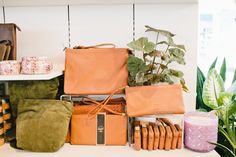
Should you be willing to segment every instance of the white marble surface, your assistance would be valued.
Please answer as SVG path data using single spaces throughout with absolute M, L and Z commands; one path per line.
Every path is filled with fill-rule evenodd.
M 35 153 L 19 150 L 14 149 L 12 148 L 7 144 L 6 144 L 1 147 L 0 148 L 0 153 L 1 157 L 66 157 L 118 157 L 221 157 L 214 151 L 207 153 L 200 153 L 191 151 L 187 149 L 176 150 L 168 151 L 161 150 L 153 151 L 136 151 L 131 148 L 127 146 L 81 146 L 66 144 L 57 152 L 53 153 Z

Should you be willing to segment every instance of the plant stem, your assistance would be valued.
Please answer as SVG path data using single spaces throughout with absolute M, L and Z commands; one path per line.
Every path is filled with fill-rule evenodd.
M 168 45 L 164 53 L 166 53 L 169 48 L 169 45 Z M 157 75 L 158 74 L 160 70 L 160 66 L 159 67 L 157 71 Z M 164 72 L 163 71 L 166 69 L 162 69 L 162 72 L 161 70 L 160 74 Z M 165 66 L 168 66 L 169 62 L 167 62 Z M 161 64 L 160 65 L 163 63 L 162 59 L 161 62 Z
M 146 65 L 146 62 L 145 53 L 143 52 L 142 51 L 143 55 L 143 59 Z
M 152 65 L 151 72 L 152 74 L 154 67 L 154 65 L 156 57 L 155 55 L 153 59 L 151 66 Z M 159 36 L 159 32 L 158 32 L 156 37 L 155 50 L 156 50 L 157 45 Z

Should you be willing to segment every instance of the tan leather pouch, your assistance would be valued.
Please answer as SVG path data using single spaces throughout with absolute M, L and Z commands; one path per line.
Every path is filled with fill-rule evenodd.
M 148 131 L 146 125 L 143 125 L 142 128 L 142 149 L 147 150 L 148 146 Z
M 115 44 L 101 44 L 99 45 L 89 46 L 85 47 L 83 46 L 79 46 L 73 49 L 66 49 L 65 66 L 64 92 L 67 94 L 109 94 L 113 91 L 117 89 L 128 85 L 128 78 L 127 61 L 129 53 L 129 50 L 125 48 L 115 48 Z M 104 48 L 104 46 L 110 46 L 110 48 Z
M 164 126 L 162 125 L 158 125 L 159 130 L 160 132 L 160 136 L 159 149 L 161 149 L 161 150 L 165 148 L 165 141 L 166 131 Z
M 148 149 L 149 151 L 153 150 L 154 142 L 154 135 L 153 128 L 150 124 L 148 127 Z
M 177 147 L 178 140 L 179 136 L 179 133 L 175 126 L 169 119 L 165 118 L 160 118 L 160 120 L 170 127 L 171 130 L 173 135 L 173 139 L 171 145 L 171 149 L 176 149 Z
M 183 138 L 183 132 L 179 125 L 177 124 L 175 124 L 175 126 L 179 133 L 178 139 L 177 148 L 180 149 L 182 148 Z
M 154 141 L 153 148 L 154 150 L 158 149 L 159 144 L 160 140 L 160 132 L 158 126 L 154 124 L 155 125 L 151 125 L 153 126 L 154 137 Z
M 170 127 L 169 126 L 165 126 L 166 133 L 165 144 L 165 150 L 170 150 L 171 148 L 173 136 L 173 134 Z
M 141 150 L 141 133 L 140 126 L 135 126 L 134 133 L 134 149 L 138 151 Z
M 132 117 L 148 115 L 163 114 L 180 114 L 184 113 L 184 105 L 182 91 L 182 86 L 179 84 L 175 84 L 173 85 L 162 85 L 148 86 L 128 87 L 125 89 L 126 93 L 127 111 L 128 116 Z M 144 106 L 145 103 L 145 108 Z
M 71 126 L 71 144 L 80 145 L 97 145 L 98 134 L 101 130 L 102 133 L 104 130 L 104 144 L 107 145 L 126 145 L 127 141 L 127 116 L 107 114 L 105 116 L 105 122 L 104 127 L 100 126 L 102 127 L 97 126 L 97 118 L 96 116 L 91 118 L 92 117 L 89 118 L 87 114 L 74 114 L 72 115 Z

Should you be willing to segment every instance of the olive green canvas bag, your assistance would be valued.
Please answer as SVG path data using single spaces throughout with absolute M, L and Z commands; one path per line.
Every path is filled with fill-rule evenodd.
M 70 120 L 72 113 L 72 103 L 58 100 L 46 100 L 24 99 L 19 101 L 18 108 L 18 114 L 16 122 L 16 135 L 17 147 L 22 149 L 31 151 L 36 152 L 54 152 L 58 150 L 62 147 L 65 142 L 66 137 L 68 130 Z

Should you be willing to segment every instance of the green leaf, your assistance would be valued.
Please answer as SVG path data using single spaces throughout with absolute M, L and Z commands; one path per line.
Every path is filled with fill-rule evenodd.
M 224 136 L 229 142 L 231 146 L 235 149 L 236 149 L 236 143 L 234 143 L 228 134 L 222 126 L 219 126 L 219 131 L 223 134 L 221 135 L 225 135 Z
M 155 32 L 162 34 L 162 35 L 168 37 L 172 37 L 176 35 L 168 31 L 154 28 L 147 25 L 144 26 L 147 28 L 145 32 L 150 32 L 148 31 Z
M 135 50 L 140 51 L 147 53 L 149 53 L 155 50 L 155 44 L 153 42 L 149 42 L 148 39 L 149 38 L 143 37 L 140 38 L 127 44 L 127 46 Z
M 144 73 L 142 72 L 138 72 L 136 75 L 135 79 L 136 83 L 140 84 L 144 84 L 147 80 L 144 76 Z
M 232 99 L 234 95 L 233 93 L 226 92 L 222 92 L 219 94 L 219 98 L 217 100 L 219 106 L 226 105 L 228 105 L 232 103 Z
M 203 73 L 200 69 L 201 68 L 197 67 L 197 85 L 196 90 L 197 94 L 196 99 L 196 109 L 203 109 L 207 111 L 209 111 L 212 109 L 210 108 L 204 104 L 202 97 L 203 86 L 205 79 L 205 77 Z
M 219 98 L 219 95 L 220 93 L 225 91 L 224 88 L 224 83 L 222 79 L 215 69 L 211 69 L 203 85 L 203 93 L 202 95 L 204 103 L 209 107 L 213 109 L 219 108 L 218 107 L 217 99 Z
M 186 85 L 184 78 L 182 78 L 181 77 L 180 82 L 184 91 L 187 92 L 189 91 L 188 87 Z
M 220 74 L 224 82 L 226 79 L 226 59 L 224 58 L 220 71 Z
M 147 54 L 152 57 L 160 57 L 162 53 L 161 51 L 155 50 L 156 51 L 152 51 L 151 53 Z
M 218 59 L 218 57 L 216 57 L 216 58 L 210 67 L 208 72 L 208 74 L 210 70 L 214 68 L 215 68 L 216 63 Z
M 232 82 L 233 84 L 236 80 L 236 69 L 234 72 L 234 76 Z
M 184 51 L 186 51 L 185 46 L 183 45 L 177 45 L 172 42 L 172 44 L 169 40 L 169 42 L 165 41 L 161 41 L 156 44 L 158 45 L 162 45 L 163 44 L 171 47 L 180 49 Z
M 219 143 L 217 143 L 209 142 L 209 143 L 214 145 L 225 151 L 229 152 L 229 153 L 232 157 L 236 157 L 236 156 L 230 149 L 223 145 Z
M 185 55 L 184 51 L 180 49 L 176 48 L 171 48 L 168 50 L 170 54 L 170 59 L 171 61 L 175 61 L 180 64 L 185 65 L 184 55 Z
M 128 58 L 128 70 L 130 75 L 134 77 L 136 77 L 137 73 L 140 72 L 144 72 L 148 70 L 148 67 L 143 60 L 132 55 L 131 54 Z
M 186 51 L 185 46 L 183 45 L 175 45 L 176 47 L 185 51 Z
M 180 78 L 182 78 L 184 75 L 185 74 L 181 71 L 176 70 L 172 69 L 167 69 L 166 68 L 165 73 L 170 75 L 173 76 Z

